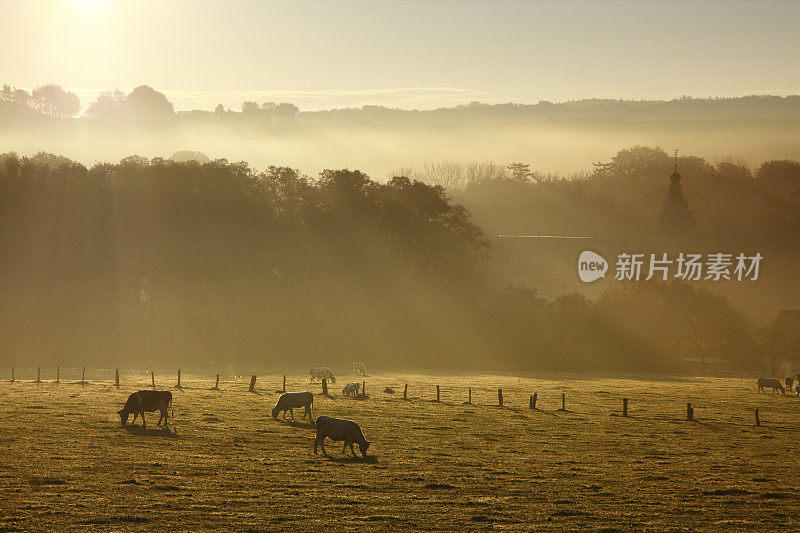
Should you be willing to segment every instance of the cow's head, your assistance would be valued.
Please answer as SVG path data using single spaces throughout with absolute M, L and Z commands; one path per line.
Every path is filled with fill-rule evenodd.
M 273 419 L 276 419 L 279 412 L 278 406 L 276 405 L 277 406 L 272 409 L 272 415 Z
M 359 448 L 361 453 L 363 457 L 366 457 L 367 450 L 370 444 L 368 441 L 364 440 L 363 442 L 359 443 Z
M 119 409 L 118 413 L 120 417 L 122 426 L 125 427 L 129 416 L 129 414 L 124 408 L 120 410 Z

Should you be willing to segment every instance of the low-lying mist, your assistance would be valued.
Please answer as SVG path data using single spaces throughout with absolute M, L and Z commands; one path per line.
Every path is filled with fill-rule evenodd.
M 61 154 L 87 165 L 103 161 L 117 161 L 132 154 L 167 158 L 181 150 L 200 151 L 212 159 L 224 158 L 230 161 L 245 161 L 259 169 L 268 165 L 289 166 L 313 177 L 326 168 L 358 168 L 381 182 L 387 180 L 396 169 L 421 166 L 436 161 L 490 161 L 503 165 L 521 161 L 531 163 L 538 171 L 568 176 L 573 173 L 593 170 L 593 163 L 610 159 L 620 147 L 636 145 L 661 146 L 668 150 L 679 148 L 682 153 L 691 153 L 711 161 L 734 154 L 754 167 L 769 159 L 800 159 L 800 119 L 633 122 L 606 119 L 564 120 L 536 123 L 362 124 L 323 124 L 278 123 L 266 128 L 241 126 L 227 127 L 223 124 L 189 124 L 174 121 L 151 126 L 124 124 L 99 120 L 83 119 L 26 123 L 0 128 L 0 144 L 4 150 L 30 156 L 39 151 Z

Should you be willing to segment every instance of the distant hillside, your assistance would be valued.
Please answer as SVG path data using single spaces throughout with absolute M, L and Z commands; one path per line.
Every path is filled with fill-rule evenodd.
M 592 99 L 555 103 L 542 101 L 537 104 L 487 104 L 475 102 L 450 108 L 442 108 L 428 111 L 395 109 L 379 106 L 364 106 L 360 108 L 339 109 L 299 113 L 299 121 L 307 123 L 368 122 L 394 123 L 433 122 L 540 122 L 557 119 L 616 119 L 634 121 L 800 118 L 800 96 L 750 96 L 734 98 L 698 98 L 684 97 L 667 101 L 651 100 L 634 101 L 630 100 Z

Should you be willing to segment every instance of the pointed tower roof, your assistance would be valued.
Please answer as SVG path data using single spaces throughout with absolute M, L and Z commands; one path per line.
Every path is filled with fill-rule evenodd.
M 674 158 L 674 172 L 669 176 L 670 181 L 667 196 L 664 202 L 659 220 L 655 232 L 677 237 L 687 234 L 696 227 L 696 222 L 688 207 L 688 203 L 683 195 L 681 182 L 682 176 L 678 173 L 677 164 L 677 149 Z

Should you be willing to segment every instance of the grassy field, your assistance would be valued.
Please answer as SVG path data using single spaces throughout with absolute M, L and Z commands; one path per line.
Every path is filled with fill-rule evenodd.
M 183 391 L 174 390 L 175 434 L 155 429 L 157 414 L 148 415 L 148 430 L 121 427 L 116 413 L 130 392 L 149 386 L 149 375 L 125 376 L 120 391 L 108 381 L 46 383 L 0 382 L 0 531 L 35 530 L 336 530 L 475 530 L 479 529 L 608 530 L 800 530 L 798 397 L 757 394 L 755 379 L 615 379 L 551 375 L 534 379 L 485 375 L 463 377 L 384 374 L 366 377 L 368 399 L 345 398 L 339 394 L 347 376 L 330 386 L 331 397 L 316 396 L 314 412 L 358 421 L 372 444 L 367 460 L 354 460 L 335 443 L 328 444 L 329 460 L 312 452 L 314 430 L 297 415 L 297 424 L 271 420 L 282 376 L 259 376 L 256 393 L 247 392 L 247 377 L 222 379 L 219 391 L 210 390 L 213 379 L 183 375 Z M 309 385 L 306 374 L 287 375 L 287 389 L 321 391 L 320 383 Z M 694 405 L 696 422 L 685 421 L 687 401 Z M 622 398 L 629 397 L 629 418 L 620 417 Z M 537 411 L 528 409 L 529 394 L 538 393 Z M 503 388 L 505 407 L 497 406 L 497 388 Z M 174 386 L 174 378 L 158 377 L 162 387 Z M 762 427 L 755 427 L 754 408 L 760 408 Z M 471 385 L 474 405 L 463 405 Z M 402 400 L 404 382 L 409 384 L 409 401 Z M 435 403 L 436 383 L 441 385 L 441 403 Z M 563 392 L 568 412 L 559 411 Z

